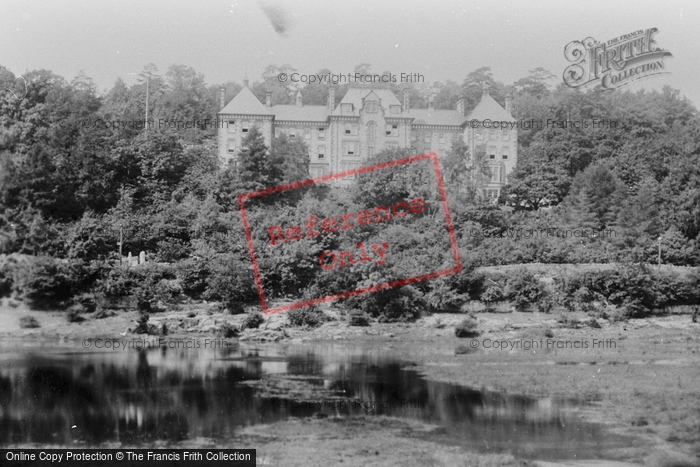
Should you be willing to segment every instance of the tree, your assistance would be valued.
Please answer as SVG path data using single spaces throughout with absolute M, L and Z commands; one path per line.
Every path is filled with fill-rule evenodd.
M 280 184 L 284 176 L 284 157 L 280 155 L 273 155 L 269 150 L 265 143 L 262 133 L 256 127 L 252 127 L 247 135 L 242 142 L 242 149 L 238 155 L 240 180 L 248 191 L 254 191 L 272 187 Z
M 527 208 L 525 209 L 537 210 L 544 206 L 556 205 L 562 201 L 568 192 L 571 180 L 558 159 L 546 157 L 540 147 L 533 147 L 520 152 L 518 163 L 508 178 L 508 184 L 504 187 L 503 196 L 517 209 Z

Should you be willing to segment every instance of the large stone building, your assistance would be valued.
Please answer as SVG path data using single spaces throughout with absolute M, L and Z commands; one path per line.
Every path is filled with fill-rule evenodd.
M 341 101 L 336 105 L 335 89 L 331 88 L 327 106 L 304 105 L 301 93 L 297 93 L 295 105 L 271 105 L 269 93 L 265 105 L 255 97 L 246 82 L 244 88 L 225 106 L 222 88 L 220 119 L 224 124 L 219 126 L 218 143 L 220 157 L 225 160 L 235 158 L 248 131 L 254 126 L 260 129 L 268 146 L 273 136 L 287 133 L 288 137 L 303 139 L 309 148 L 311 178 L 363 166 L 363 160 L 387 148 L 412 148 L 418 154 L 435 151 L 442 158 L 451 148 L 453 142 L 460 138 L 469 146 L 472 154 L 485 152 L 491 175 L 485 194 L 489 197 L 497 197 L 517 161 L 517 129 L 491 129 L 483 121 L 514 122 L 508 99 L 504 110 L 490 95 L 486 86 L 479 103 L 469 115 L 465 114 L 464 100 L 460 98 L 454 110 L 440 110 L 433 108 L 431 100 L 427 109 L 411 109 L 408 92 L 404 91 L 402 103 L 388 88 L 351 87 Z

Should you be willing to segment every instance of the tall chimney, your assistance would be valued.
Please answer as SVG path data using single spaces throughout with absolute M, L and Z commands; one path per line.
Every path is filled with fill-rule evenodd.
M 329 101 L 328 99 L 329 105 L 329 112 L 333 112 L 335 108 L 335 88 L 331 85 L 329 92 Z
M 483 82 L 482 85 L 482 99 L 487 96 L 489 95 L 489 89 L 490 85 L 486 82 Z
M 302 95 L 300 91 L 298 91 L 296 95 L 296 106 L 298 107 L 302 107 Z
M 246 71 L 245 76 L 243 82 L 244 83 L 244 87 L 249 87 L 249 82 L 247 74 L 247 72 Z
M 430 110 L 434 110 L 434 106 L 433 101 L 434 97 L 431 93 L 428 97 L 428 107 Z
M 510 96 L 507 96 L 505 100 L 505 108 L 508 113 L 512 115 L 512 100 Z
M 457 111 L 458 111 L 460 115 L 464 116 L 465 114 L 465 101 L 463 96 L 460 96 L 457 101 Z
M 271 101 L 272 93 L 271 91 L 267 91 L 266 94 L 266 107 L 271 107 Z
M 410 89 L 406 88 L 403 91 L 403 108 L 404 112 L 408 112 L 410 109 L 410 105 L 409 107 L 410 101 L 410 95 L 409 90 Z
M 222 85 L 220 88 L 219 104 L 220 110 L 224 110 L 223 109 L 225 106 L 225 98 L 226 88 Z

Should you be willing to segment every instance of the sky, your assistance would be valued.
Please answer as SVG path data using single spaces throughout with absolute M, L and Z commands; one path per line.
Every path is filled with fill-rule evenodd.
M 83 70 L 103 91 L 111 87 L 119 76 L 131 85 L 147 63 L 155 63 L 162 74 L 173 64 L 188 65 L 204 75 L 208 85 L 243 80 L 246 73 L 252 82 L 260 79 L 263 71 L 269 64 L 290 64 L 303 74 L 312 74 L 325 67 L 337 73 L 351 73 L 358 63 L 370 63 L 375 73 L 421 73 L 427 83 L 450 79 L 461 83 L 469 72 L 484 66 L 490 67 L 496 80 L 509 84 L 527 75 L 529 70 L 541 66 L 556 75 L 555 83 L 562 82 L 562 73 L 569 63 L 564 56 L 564 47 L 571 41 L 592 37 L 601 42 L 642 29 L 657 27 L 656 44 L 674 55 L 665 61 L 670 74 L 639 80 L 630 89 L 659 89 L 668 84 L 700 106 L 700 2 L 696 0 L 679 1 L 617 0 L 540 0 L 522 1 L 374 0 L 370 1 L 338 0 L 213 0 L 209 1 L 155 0 L 0 0 L 0 64 L 18 75 L 37 69 L 47 69 L 70 80 Z

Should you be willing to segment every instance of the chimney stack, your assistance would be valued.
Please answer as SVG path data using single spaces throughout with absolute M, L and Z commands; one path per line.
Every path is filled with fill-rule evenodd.
M 403 91 L 403 108 L 404 112 L 408 112 L 410 109 L 410 105 L 409 107 L 410 101 L 410 95 L 409 90 L 410 89 L 406 88 Z
M 464 116 L 465 114 L 465 100 L 463 96 L 460 96 L 457 101 L 457 111 L 458 111 L 460 115 Z
M 489 89 L 490 85 L 486 82 L 483 82 L 482 85 L 482 99 L 487 96 L 489 95 Z
M 508 113 L 512 115 L 512 100 L 510 96 L 507 96 L 505 100 L 505 108 Z
M 333 112 L 335 108 L 335 88 L 331 85 L 329 92 L 329 101 L 328 99 L 329 105 L 329 112 Z
M 245 76 L 243 82 L 244 83 L 244 87 L 249 87 L 249 82 L 247 74 L 247 72 L 246 71 Z
M 302 107 L 302 95 L 300 91 L 298 91 L 296 95 L 296 106 L 298 107 Z
M 434 97 L 431 93 L 428 97 L 428 107 L 430 110 L 434 110 L 434 105 L 433 101 Z
M 272 93 L 271 91 L 267 91 L 266 94 L 266 107 L 271 107 L 271 101 Z
M 220 88 L 220 96 L 219 100 L 221 101 L 219 103 L 220 111 L 221 109 L 222 111 L 226 104 L 225 99 L 226 88 L 222 85 Z

